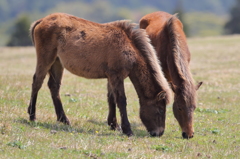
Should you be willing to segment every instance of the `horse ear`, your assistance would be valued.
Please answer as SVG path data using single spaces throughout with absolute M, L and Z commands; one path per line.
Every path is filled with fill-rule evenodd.
M 157 100 L 159 101 L 166 98 L 166 92 L 165 91 L 161 91 L 161 92 L 157 94 Z
M 204 82 L 199 82 L 196 86 L 196 90 L 198 90 L 203 83 Z
M 140 28 L 142 29 L 146 29 L 146 28 L 148 25 L 148 20 L 146 19 L 141 19 L 140 22 Z
M 177 87 L 176 85 L 175 85 L 171 82 L 170 81 L 170 86 L 175 94 Z

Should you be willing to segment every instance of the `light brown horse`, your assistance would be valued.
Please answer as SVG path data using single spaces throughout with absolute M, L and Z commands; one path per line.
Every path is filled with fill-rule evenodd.
M 35 120 L 35 116 L 37 95 L 40 88 L 47 73 L 49 73 L 49 77 L 48 86 L 50 90 L 58 121 L 68 124 L 70 123 L 63 109 L 59 93 L 63 71 L 65 68 L 75 75 L 87 78 L 107 78 L 108 82 L 108 99 L 109 107 L 108 124 L 115 130 L 118 126 L 116 116 L 116 104 L 120 110 L 121 122 L 121 126 L 123 133 L 129 136 L 133 135 L 127 115 L 126 104 L 127 106 L 124 88 L 124 78 L 129 77 L 133 84 L 139 97 L 140 107 L 140 117 L 146 128 L 152 136 L 162 136 L 165 126 L 165 119 L 166 105 L 169 101 L 171 94 L 171 90 L 163 74 L 159 65 L 156 53 L 147 36 L 145 30 L 141 29 L 133 29 L 135 25 L 125 21 L 119 21 L 102 24 L 92 22 L 70 15 L 62 13 L 56 13 L 47 16 L 33 23 L 30 30 L 33 42 L 36 48 L 37 58 L 36 70 L 33 79 L 31 98 L 28 110 L 31 122 Z
M 181 126 L 183 138 L 192 138 L 194 134 L 193 121 L 193 114 L 196 107 L 196 90 L 201 86 L 202 82 L 195 86 L 190 70 L 189 66 L 190 58 L 190 52 L 188 48 L 186 37 L 183 30 L 183 26 L 179 19 L 174 15 L 159 11 L 157 12 L 151 13 L 143 17 L 140 21 L 140 28 L 145 29 L 151 40 L 152 44 L 155 48 L 157 52 L 158 57 L 160 60 L 163 71 L 168 81 L 172 85 L 172 89 L 175 93 L 173 106 L 173 110 L 175 117 Z

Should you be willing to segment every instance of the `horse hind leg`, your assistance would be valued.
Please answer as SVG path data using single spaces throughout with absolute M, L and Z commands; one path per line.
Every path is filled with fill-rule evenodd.
M 108 125 L 110 126 L 111 130 L 120 130 L 120 128 L 117 122 L 116 113 L 116 103 L 114 99 L 114 95 L 110 86 L 109 87 L 109 82 L 107 86 L 108 90 L 108 95 L 107 93 L 108 100 L 109 112 L 107 122 L 108 120 Z
M 46 75 L 50 69 L 56 58 L 56 51 L 53 50 L 55 49 L 43 49 L 44 47 L 44 45 L 40 43 L 38 43 L 37 45 L 36 43 L 37 60 L 36 70 L 34 74 L 33 79 L 31 95 L 30 101 L 28 109 L 28 113 L 29 115 L 30 121 L 35 121 L 36 117 L 36 105 L 38 93 L 46 76 Z
M 63 73 L 63 67 L 59 59 L 60 58 L 57 58 L 51 67 L 49 71 L 49 77 L 48 86 L 50 90 L 51 94 L 51 95 L 55 109 L 55 110 L 57 117 L 57 121 L 63 122 L 64 123 L 68 125 L 70 125 L 70 123 L 68 119 L 65 114 L 60 97 L 59 92 L 61 84 L 61 81 Z
M 36 104 L 38 93 L 38 92 L 40 89 L 42 85 L 44 79 L 48 71 L 48 66 L 43 65 L 45 66 L 44 67 L 41 65 L 37 64 L 36 70 L 34 75 L 33 78 L 32 89 L 30 103 L 28 108 L 28 112 L 30 121 L 35 121 L 36 117 Z
M 43 80 L 45 77 L 45 76 L 40 78 L 39 76 L 36 76 L 36 72 L 33 77 L 32 90 L 31 97 L 28 109 L 28 112 L 30 121 L 35 121 L 36 117 L 36 104 L 38 92 L 42 85 Z

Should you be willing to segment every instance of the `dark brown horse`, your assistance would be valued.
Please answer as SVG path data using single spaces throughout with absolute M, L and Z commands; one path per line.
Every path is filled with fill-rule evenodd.
M 151 44 L 144 30 L 140 29 L 133 29 L 135 25 L 125 21 L 118 21 L 104 24 L 100 24 L 89 21 L 70 15 L 62 13 L 56 13 L 47 16 L 33 23 L 30 30 L 33 42 L 36 48 L 37 58 L 36 70 L 33 79 L 31 98 L 28 110 L 31 122 L 35 120 L 36 105 L 37 95 L 40 88 L 47 73 L 49 74 L 48 86 L 50 90 L 58 121 L 68 124 L 70 123 L 63 109 L 59 93 L 63 71 L 65 68 L 75 75 L 87 78 L 107 78 L 108 82 L 108 99 L 109 107 L 108 124 L 115 130 L 118 126 L 116 116 L 116 104 L 120 110 L 121 122 L 121 126 L 123 133 L 129 136 L 133 134 L 130 125 L 127 115 L 126 104 L 127 106 L 124 88 L 124 78 L 129 77 L 133 84 L 139 97 L 140 107 L 140 118 L 147 129 L 152 136 L 162 136 L 165 126 L 165 117 L 166 105 L 169 101 L 171 94 L 170 88 L 163 74 L 159 65 L 156 53 Z
M 173 111 L 176 118 L 180 125 L 182 130 L 182 134 L 183 138 L 192 138 L 194 134 L 193 121 L 193 114 L 196 107 L 196 90 L 201 86 L 202 82 L 195 86 L 190 70 L 189 66 L 190 58 L 190 53 L 187 44 L 186 37 L 183 30 L 183 26 L 179 19 L 174 15 L 159 11 L 147 15 L 143 17 L 140 21 L 140 28 L 146 29 L 147 34 L 148 34 L 151 41 L 157 52 L 158 57 L 159 57 L 164 74 L 168 81 L 172 85 L 172 89 L 175 93 L 173 107 Z

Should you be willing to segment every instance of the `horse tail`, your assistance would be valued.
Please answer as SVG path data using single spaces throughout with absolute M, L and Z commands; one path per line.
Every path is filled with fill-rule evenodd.
M 191 56 L 189 51 L 186 39 L 186 37 L 183 30 L 183 26 L 181 22 L 177 17 L 177 14 L 175 14 L 167 20 L 166 26 L 169 42 L 169 47 L 170 51 L 169 54 L 173 55 L 173 60 L 176 66 L 177 71 L 183 80 L 192 81 L 192 79 L 190 71 L 188 67 L 188 65 L 190 61 L 190 56 Z M 173 72 L 174 75 L 177 72 Z
M 34 36 L 34 30 L 37 25 L 43 20 L 41 19 L 40 19 L 36 21 L 31 24 L 30 29 L 30 34 L 32 41 L 33 45 L 35 45 Z

